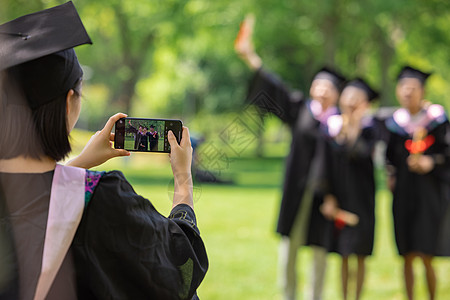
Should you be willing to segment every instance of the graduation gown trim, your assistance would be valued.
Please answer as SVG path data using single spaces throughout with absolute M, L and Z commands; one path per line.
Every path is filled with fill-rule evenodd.
M 335 138 L 341 132 L 343 125 L 343 120 L 342 115 L 338 114 L 334 114 L 336 115 L 331 115 L 327 120 L 327 128 L 326 126 L 328 136 L 332 138 Z M 365 115 L 361 120 L 361 129 L 363 129 L 374 126 L 374 121 L 372 116 L 370 115 Z
M 411 116 L 409 112 L 404 108 L 400 108 L 394 112 L 393 116 L 386 120 L 387 129 L 392 132 L 404 136 L 411 135 L 414 129 L 409 127 Z M 443 107 L 437 104 L 433 104 L 428 107 L 425 111 L 426 113 L 419 123 L 416 127 L 421 126 L 425 128 L 429 132 L 431 131 L 448 120 Z
M 45 299 L 55 277 L 71 244 L 82 216 L 84 206 L 85 178 L 86 170 L 79 168 L 57 165 L 55 169 L 55 173 L 53 178 L 48 217 L 43 253 L 41 273 L 39 277 L 34 299 L 37 300 Z

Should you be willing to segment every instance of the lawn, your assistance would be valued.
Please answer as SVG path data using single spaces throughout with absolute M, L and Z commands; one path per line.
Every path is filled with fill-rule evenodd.
M 207 248 L 210 262 L 210 268 L 198 292 L 201 299 L 237 299 L 282 299 L 277 283 L 278 236 L 274 232 L 278 211 L 283 168 L 283 158 L 278 155 L 260 159 L 247 157 L 232 158 L 221 176 L 233 179 L 234 183 L 229 185 L 209 184 L 195 184 L 195 208 L 201 233 Z M 377 192 L 376 233 L 374 255 L 368 259 L 366 282 L 363 299 L 406 299 L 403 289 L 401 260 L 397 254 L 393 237 L 391 211 L 391 195 L 383 188 Z M 115 158 L 98 169 L 104 170 L 117 169 L 122 170 L 137 192 L 149 199 L 162 214 L 167 215 L 171 207 L 170 191 L 171 187 L 171 172 L 167 154 L 151 154 L 133 153 L 131 158 Z M 339 265 L 339 256 L 330 254 L 323 299 L 340 299 Z M 438 284 L 437 299 L 447 299 L 450 294 L 450 260 L 443 258 L 437 258 L 434 263 L 438 274 Z M 306 296 L 311 263 L 311 253 L 309 248 L 301 248 L 299 252 L 298 269 L 300 273 L 299 286 L 299 293 Z M 416 266 L 416 299 L 426 299 L 426 289 L 424 271 L 418 260 Z M 74 136 L 74 142 L 84 141 L 87 135 L 77 132 Z M 75 147 L 75 152 L 81 150 Z

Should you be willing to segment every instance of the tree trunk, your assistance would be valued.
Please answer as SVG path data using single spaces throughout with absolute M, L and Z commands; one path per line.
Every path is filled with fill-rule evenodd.
M 136 85 L 140 79 L 141 73 L 147 57 L 150 52 L 149 50 L 155 39 L 155 31 L 149 30 L 148 34 L 136 40 L 140 42 L 133 43 L 132 36 L 127 16 L 123 11 L 121 4 L 119 3 L 114 6 L 115 15 L 117 19 L 117 23 L 119 30 L 119 34 L 121 42 L 122 58 L 122 65 L 130 71 L 130 75 L 120 84 L 120 88 L 110 100 L 109 105 L 119 104 L 120 109 L 124 109 L 126 113 L 130 113 L 132 106 L 132 101 L 135 94 Z
M 329 15 L 325 16 L 322 28 L 322 30 L 324 37 L 324 56 L 325 54 L 324 60 L 326 65 L 333 67 L 335 66 L 335 57 L 337 45 L 337 40 L 336 42 L 337 37 L 336 32 L 338 26 L 339 20 L 338 11 L 338 7 L 337 2 L 330 11 Z
M 381 89 L 380 106 L 391 106 L 395 105 L 394 98 L 392 94 L 394 85 L 393 81 L 389 76 L 389 69 L 391 65 L 393 58 L 395 54 L 395 49 L 391 45 L 388 39 L 382 29 L 377 26 L 375 29 L 375 33 L 374 35 L 377 41 L 379 48 L 380 62 L 381 84 L 380 91 Z

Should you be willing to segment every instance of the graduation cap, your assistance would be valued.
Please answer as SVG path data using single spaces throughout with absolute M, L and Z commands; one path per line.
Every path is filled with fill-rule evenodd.
M 347 82 L 346 87 L 351 86 L 358 88 L 364 91 L 367 95 L 369 101 L 371 101 L 375 99 L 379 96 L 379 93 L 374 90 L 361 78 L 355 78 L 348 83 Z
M 6 70 L 7 74 L 17 81 L 24 92 L 29 104 L 33 108 L 43 105 L 68 92 L 83 75 L 82 70 L 75 53 L 73 47 L 84 44 L 92 44 L 92 43 L 72 2 L 67 2 L 65 4 L 31 14 L 20 17 L 4 24 L 0 25 L 0 71 Z
M 331 81 L 333 84 L 338 90 L 338 91 L 342 91 L 346 78 L 341 74 L 335 70 L 328 67 L 322 67 L 316 74 L 313 79 L 313 80 L 318 79 L 325 79 Z
M 397 78 L 397 80 L 399 80 L 403 78 L 414 78 L 418 79 L 421 83 L 423 85 L 424 85 L 427 79 L 431 74 L 432 73 L 426 73 L 412 67 L 408 66 L 404 66 L 401 70 Z

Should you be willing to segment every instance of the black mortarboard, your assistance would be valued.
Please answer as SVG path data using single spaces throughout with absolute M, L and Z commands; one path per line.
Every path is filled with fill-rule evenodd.
M 352 86 L 360 89 L 366 92 L 369 102 L 375 99 L 379 96 L 379 93 L 374 90 L 361 78 L 355 78 L 345 85 L 348 86 Z
M 68 2 L 62 5 L 20 17 L 7 23 L 0 25 L 0 71 L 6 70 L 22 87 L 31 107 L 37 107 L 51 101 L 57 97 L 68 92 L 81 77 L 83 73 L 75 53 L 72 48 L 79 45 L 92 43 L 72 2 Z
M 332 82 L 334 86 L 339 90 L 337 91 L 342 91 L 346 78 L 341 74 L 335 70 L 332 69 L 328 67 L 324 67 L 318 71 L 314 77 L 313 80 L 318 79 L 326 79 Z
M 399 80 L 403 78 L 415 78 L 417 79 L 424 85 L 427 79 L 431 74 L 432 73 L 426 73 L 419 70 L 411 67 L 410 66 L 406 66 L 404 67 L 403 67 L 399 74 L 397 78 L 397 80 Z

